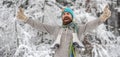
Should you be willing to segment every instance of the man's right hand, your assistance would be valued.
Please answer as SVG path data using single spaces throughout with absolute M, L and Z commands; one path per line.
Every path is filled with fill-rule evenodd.
M 21 21 L 25 22 L 29 19 L 28 18 L 24 13 L 22 8 L 19 8 L 19 11 L 17 13 L 17 19 L 21 20 Z

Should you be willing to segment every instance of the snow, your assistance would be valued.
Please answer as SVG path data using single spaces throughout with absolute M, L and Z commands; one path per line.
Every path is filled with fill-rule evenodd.
M 55 0 L 51 0 L 48 2 L 50 5 L 45 4 L 45 7 L 44 5 L 44 1 L 46 0 L 28 0 L 28 4 L 29 5 L 25 5 L 25 3 L 27 0 L 8 0 L 13 3 L 12 4 L 10 3 L 6 0 L 0 0 L 0 57 L 36 57 L 53 57 L 49 55 L 52 53 L 54 53 L 55 52 L 51 50 L 50 47 L 54 40 L 48 33 L 44 32 L 40 32 L 37 30 L 33 28 L 27 24 L 24 23 L 16 19 L 16 15 L 18 10 L 18 7 L 22 4 L 28 7 L 27 8 L 26 10 L 24 6 L 24 12 L 25 14 L 33 19 L 46 24 L 55 25 L 61 25 L 62 23 L 60 16 L 61 18 L 61 9 L 55 4 L 53 4 L 57 2 Z M 107 31 L 106 29 L 106 25 L 104 23 L 97 28 L 93 30 L 94 31 L 87 33 L 91 35 L 91 37 L 89 40 L 92 45 L 93 49 L 92 48 L 92 57 L 118 57 L 120 56 L 119 51 L 120 53 L 120 37 L 115 36 L 111 31 Z M 102 12 L 103 10 L 103 9 L 107 3 L 107 2 L 111 2 L 108 0 L 97 0 L 96 2 L 97 6 L 96 4 L 98 10 L 96 11 L 93 9 L 91 13 L 85 12 L 85 0 L 76 0 L 75 5 L 76 6 L 70 7 L 74 9 L 75 15 L 75 21 L 79 23 L 86 23 L 90 21 L 98 18 L 96 14 L 98 12 Z M 83 2 L 83 5 L 79 7 L 79 3 L 82 2 Z M 84 57 L 87 54 L 80 54 Z M 99 39 L 101 43 L 99 45 L 99 41 L 95 39 Z M 5 2 L 3 5 L 3 1 Z M 120 7 L 119 10 L 117 11 L 120 11 Z M 62 6 L 60 7 L 65 7 L 63 6 Z M 41 9 L 45 8 L 44 9 L 44 10 Z M 89 54 L 87 55 L 91 55 L 91 54 Z M 87 56 L 86 57 L 90 57 L 88 56 Z M 92 5 L 91 3 L 90 5 Z M 44 16 L 44 20 L 43 18 Z
M 120 11 L 120 7 L 116 7 L 115 10 L 116 8 L 119 13 Z
M 120 6 L 118 9 L 118 12 L 120 12 Z

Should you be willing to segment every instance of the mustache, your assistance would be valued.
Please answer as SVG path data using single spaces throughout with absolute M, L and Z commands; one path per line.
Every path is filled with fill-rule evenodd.
M 71 18 L 67 16 L 65 17 L 63 18 L 65 19 L 69 19 Z

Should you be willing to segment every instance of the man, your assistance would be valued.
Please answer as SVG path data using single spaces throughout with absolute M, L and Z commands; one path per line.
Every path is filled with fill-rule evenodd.
M 54 38 L 57 38 L 57 41 L 59 45 L 58 44 L 58 48 L 55 53 L 54 57 L 68 57 L 72 56 L 71 54 L 70 56 L 71 52 L 72 51 L 72 53 L 74 57 L 80 57 L 76 54 L 76 56 L 75 55 L 74 53 L 76 52 L 72 50 L 70 50 L 72 49 L 70 48 L 74 46 L 71 46 L 71 41 L 72 42 L 74 43 L 72 45 L 77 45 L 78 48 L 83 46 L 79 46 L 81 45 L 77 38 L 81 38 L 81 36 L 82 34 L 94 29 L 95 28 L 104 22 L 110 17 L 111 13 L 109 9 L 108 10 L 108 6 L 106 6 L 104 10 L 102 15 L 97 19 L 89 22 L 88 23 L 83 25 L 77 24 L 73 22 L 74 17 L 74 13 L 73 13 L 72 9 L 68 8 L 64 8 L 62 13 L 62 17 L 63 25 L 61 26 L 54 26 L 41 23 L 39 23 L 31 19 L 30 19 L 24 14 L 22 9 L 20 7 L 20 11 L 18 11 L 17 17 L 20 21 L 21 20 L 26 23 L 30 25 L 34 28 L 38 29 L 38 30 L 47 32 L 51 35 L 54 35 Z

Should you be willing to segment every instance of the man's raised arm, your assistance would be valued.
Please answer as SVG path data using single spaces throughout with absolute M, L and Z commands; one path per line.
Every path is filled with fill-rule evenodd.
M 107 20 L 111 15 L 111 11 L 109 10 L 109 6 L 107 5 L 104 9 L 103 13 L 102 14 L 99 18 L 89 22 L 86 24 L 79 27 L 80 28 L 79 31 L 83 30 L 81 31 L 83 32 L 81 33 L 86 32 L 90 31 L 94 29 Z
M 39 31 L 43 31 L 47 32 L 51 34 L 55 31 L 56 26 L 49 25 L 38 22 L 28 18 L 24 13 L 22 8 L 20 8 L 17 14 L 17 19 L 18 19 L 30 25 L 34 28 L 38 29 Z

